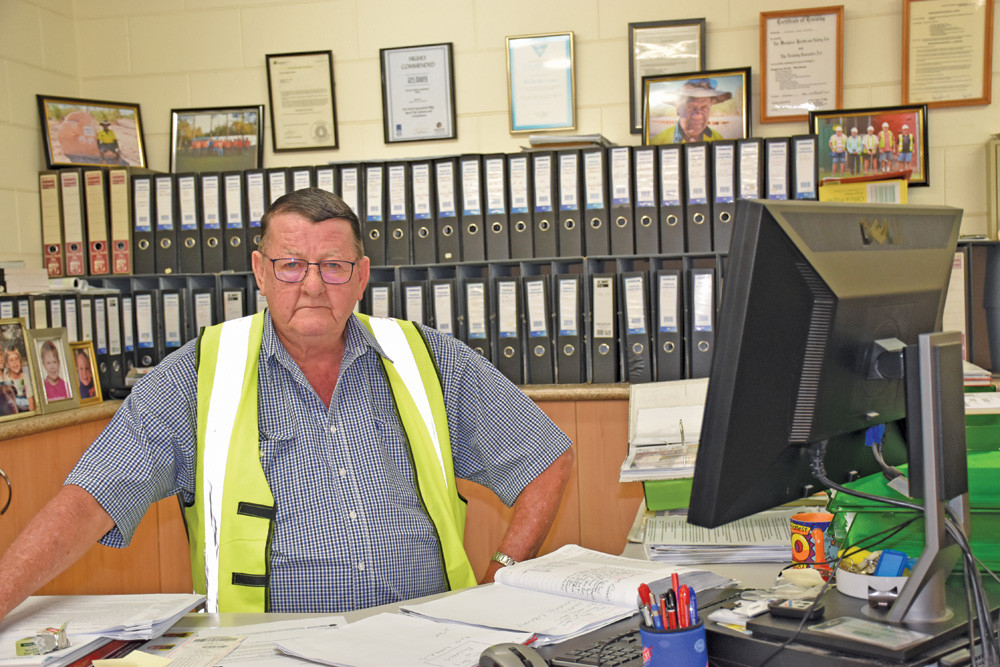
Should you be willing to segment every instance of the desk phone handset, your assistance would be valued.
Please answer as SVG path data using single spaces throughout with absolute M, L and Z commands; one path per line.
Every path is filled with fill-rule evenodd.
M 534 648 L 515 643 L 508 642 L 494 645 L 486 649 L 480 656 L 479 667 L 547 667 L 547 662 Z

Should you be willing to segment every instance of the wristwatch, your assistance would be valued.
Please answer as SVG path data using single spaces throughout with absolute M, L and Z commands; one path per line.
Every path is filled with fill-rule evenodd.
M 512 566 L 518 563 L 508 555 L 500 551 L 496 551 L 492 556 L 490 560 L 499 563 L 504 566 Z

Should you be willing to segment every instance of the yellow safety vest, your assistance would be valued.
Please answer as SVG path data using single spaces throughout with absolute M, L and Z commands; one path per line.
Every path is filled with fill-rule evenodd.
M 269 611 L 268 558 L 275 511 L 274 501 L 260 462 L 258 422 L 258 361 L 265 316 L 261 313 L 204 329 L 198 344 L 198 438 L 195 503 L 184 510 L 189 538 L 194 589 L 208 597 L 208 611 Z M 435 363 L 422 336 L 414 323 L 360 316 L 360 320 L 371 330 L 392 360 L 381 358 L 414 464 L 419 494 L 438 534 L 450 589 L 475 585 L 476 579 L 463 547 L 465 501 L 457 494 L 444 403 Z M 433 422 L 425 422 L 421 414 L 432 415 Z M 434 423 L 433 437 L 427 424 Z

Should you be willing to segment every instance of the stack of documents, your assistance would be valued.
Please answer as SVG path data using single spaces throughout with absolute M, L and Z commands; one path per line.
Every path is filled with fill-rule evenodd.
M 707 378 L 675 381 L 637 384 L 631 385 L 629 400 L 629 450 L 620 472 L 620 482 L 692 478 L 701 429 L 708 383 Z
M 708 529 L 688 524 L 685 516 L 654 516 L 647 519 L 643 543 L 650 560 L 679 565 L 701 563 L 750 563 L 785 562 L 791 560 L 790 517 L 802 508 L 792 508 L 759 513 L 712 529 Z

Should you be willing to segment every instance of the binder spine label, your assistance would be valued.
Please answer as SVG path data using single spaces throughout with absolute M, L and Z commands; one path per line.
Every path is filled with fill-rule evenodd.
M 481 283 L 471 283 L 466 285 L 468 330 L 468 337 L 471 339 L 487 339 L 487 334 L 486 319 L 485 286 Z
M 595 277 L 593 283 L 594 288 L 593 323 L 593 332 L 594 338 L 614 338 L 614 287 L 612 279 L 607 277 Z
M 451 285 L 446 283 L 434 284 L 432 298 L 433 298 L 435 327 L 443 333 L 454 335 L 454 330 L 452 314 L 452 292 Z
M 574 336 L 579 334 L 578 315 L 579 310 L 578 283 L 574 280 L 561 280 L 559 287 L 559 333 L 563 336 Z
M 658 327 L 660 332 L 667 333 L 675 333 L 679 332 L 678 311 L 679 279 L 677 275 L 660 275 L 659 280 L 659 318 Z
M 660 154 L 661 205 L 666 206 L 676 206 L 681 204 L 682 199 L 680 174 L 681 176 L 680 155 L 680 150 L 664 150 Z
M 366 178 L 366 220 L 370 222 L 379 222 L 383 220 L 383 197 L 382 168 L 368 168 Z
M 601 209 L 605 207 L 603 186 L 604 180 L 603 157 L 601 153 L 588 153 L 584 155 L 584 172 L 586 204 L 587 209 Z
M 654 152 L 648 150 L 636 151 L 635 184 L 636 182 L 636 206 L 641 208 L 646 207 L 655 207 L 654 156 Z
M 631 181 L 630 176 L 629 153 L 627 148 L 615 148 L 611 150 L 611 159 L 610 163 L 611 173 L 611 199 L 612 205 L 629 205 L 631 197 L 630 193 Z
M 708 332 L 713 330 L 713 276 L 709 273 L 698 273 L 693 276 L 693 302 L 692 306 L 693 318 L 693 330 L 699 332 Z
M 516 214 L 525 214 L 529 212 L 529 199 L 527 175 L 528 173 L 528 167 L 527 158 L 521 159 L 514 159 L 510 161 L 509 169 L 509 173 L 511 196 L 511 213 Z
M 560 206 L 561 210 L 566 211 L 575 210 L 579 208 L 578 199 L 578 186 L 577 177 L 578 171 L 576 154 L 568 154 L 560 156 L 560 176 L 559 180 Z
M 740 149 L 739 198 L 744 199 L 755 199 L 760 197 L 760 166 L 759 144 L 755 142 L 740 143 Z
M 624 279 L 625 301 L 626 325 L 628 334 L 646 334 L 645 305 L 643 291 L 645 283 L 641 277 L 633 276 Z
M 550 156 L 546 155 L 536 157 L 534 163 L 535 187 L 535 210 L 539 212 L 551 212 L 553 209 L 551 188 L 547 185 L 551 183 L 551 171 L 552 165 Z
M 707 181 L 707 148 L 703 146 L 697 146 L 692 148 L 687 152 L 688 180 L 688 203 L 693 204 L 704 204 L 708 202 Z
M 489 215 L 503 215 L 506 211 L 506 206 L 504 192 L 504 162 L 503 158 L 486 160 L 485 168 L 486 176 L 487 211 Z
M 358 170 L 354 168 L 341 169 L 340 175 L 341 179 L 341 186 L 340 195 L 342 199 L 355 213 L 360 219 L 360 208 L 358 188 Z
M 479 165 L 474 161 L 468 160 L 462 162 L 462 175 L 463 209 L 465 215 L 469 216 L 482 215 L 482 210 L 480 188 Z
M 432 215 L 430 191 L 430 171 L 429 164 L 424 163 L 412 165 L 411 170 L 412 180 L 413 212 L 415 220 L 423 220 L 430 219 Z
M 517 283 L 513 281 L 501 281 L 497 284 L 498 292 L 498 333 L 500 338 L 516 338 L 518 334 L 517 322 L 518 318 L 516 297 Z
M 403 165 L 393 165 L 388 168 L 389 221 L 401 221 L 406 220 L 407 215 L 406 208 L 405 169 Z
M 452 163 L 448 162 L 446 163 L 438 163 L 436 166 L 436 178 L 438 201 L 438 214 L 440 218 L 452 218 L 457 217 L 457 209 L 455 203 L 454 170 Z
M 539 280 L 533 280 L 526 283 L 526 294 L 527 300 L 526 307 L 528 318 L 528 333 L 529 337 L 542 337 L 547 336 L 548 332 L 547 319 L 547 310 L 545 302 L 544 283 Z
M 714 146 L 715 171 L 716 175 L 715 182 L 715 201 L 719 203 L 729 203 L 734 201 L 733 183 L 734 173 L 735 153 L 734 146 L 728 144 Z
M 197 230 L 197 222 L 195 198 L 195 178 L 191 176 L 178 178 L 178 184 L 180 227 L 182 230 L 189 231 Z

